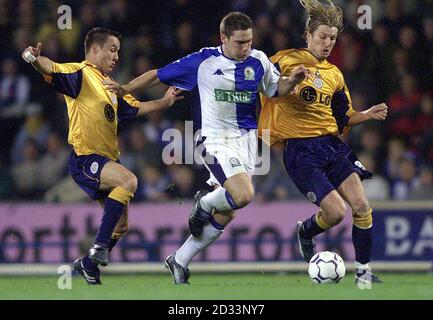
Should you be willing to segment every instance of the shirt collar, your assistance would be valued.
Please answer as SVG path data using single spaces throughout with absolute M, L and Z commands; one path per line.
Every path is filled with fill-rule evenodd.
M 103 72 L 94 64 L 86 60 L 85 60 L 83 61 L 82 62 L 82 63 L 88 66 L 90 66 L 96 69 L 101 75 L 105 77 L 108 76 L 108 75 Z

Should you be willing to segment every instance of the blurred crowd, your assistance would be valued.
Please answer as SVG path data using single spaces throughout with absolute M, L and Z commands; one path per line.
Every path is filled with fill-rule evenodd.
M 27 45 L 43 42 L 42 54 L 57 62 L 84 61 L 83 43 L 85 35 L 94 26 L 104 26 L 119 31 L 122 35 L 119 66 L 112 76 L 121 83 L 125 82 L 151 69 L 160 67 L 203 47 L 219 45 L 219 24 L 222 17 L 230 11 L 241 11 L 251 16 L 254 24 L 254 47 L 262 50 L 270 56 L 283 49 L 304 47 L 305 43 L 302 37 L 305 24 L 305 16 L 298 0 L 224 0 L 212 1 L 190 0 L 141 1 L 113 0 L 76 1 L 0 0 L 0 68 L 0 200 L 39 200 L 61 202 L 87 201 L 87 197 L 74 183 L 68 175 L 68 157 L 71 150 L 67 143 L 67 112 L 63 97 L 52 90 L 32 67 L 21 60 L 21 53 Z M 389 118 L 383 122 L 369 122 L 354 128 L 344 138 L 352 147 L 364 166 L 375 174 L 373 179 L 364 182 L 369 200 L 433 199 L 433 0 L 400 1 L 396 0 L 333 0 L 345 11 L 345 30 L 339 37 L 330 60 L 341 69 L 351 93 L 354 106 L 359 112 L 376 103 L 385 102 L 389 105 Z M 187 98 L 164 112 L 154 112 L 119 129 L 121 162 L 138 176 L 139 186 L 134 201 L 161 201 L 189 199 L 200 188 L 206 188 L 207 170 L 201 165 L 176 164 L 168 165 L 161 160 L 162 149 L 170 142 L 161 140 L 165 129 L 176 128 L 184 132 L 184 122 L 191 119 Z M 270 174 L 254 178 L 257 201 L 268 201 L 303 198 L 284 171 L 280 150 L 271 149 L 271 169 Z M 372 10 L 372 30 L 358 28 L 358 7 L 366 3 Z M 72 29 L 58 30 L 57 21 L 62 14 L 57 10 L 64 3 L 72 8 Z M 161 96 L 166 88 L 158 87 L 138 94 L 138 99 L 153 99 Z M 183 144 L 183 152 L 188 152 L 189 142 Z

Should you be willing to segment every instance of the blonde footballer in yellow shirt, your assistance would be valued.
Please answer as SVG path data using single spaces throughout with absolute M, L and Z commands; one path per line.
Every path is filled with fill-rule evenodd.
M 102 28 L 93 28 L 85 37 L 85 61 L 78 63 L 70 63 L 60 64 L 40 55 L 42 44 L 38 43 L 37 47 L 28 47 L 22 54 L 24 60 L 32 64 L 35 69 L 43 75 L 56 91 L 64 95 L 67 106 L 69 121 L 68 141 L 73 148 L 69 163 L 70 173 L 75 181 L 92 199 L 100 202 L 104 209 L 101 225 L 88 255 L 76 260 L 73 265 L 75 271 L 81 274 L 89 285 L 101 284 L 99 265 L 107 265 L 109 252 L 120 238 L 127 233 L 128 204 L 137 188 L 137 178 L 133 173 L 120 164 L 117 134 L 118 121 L 126 121 L 153 111 L 171 106 L 177 100 L 182 98 L 174 87 L 170 87 L 162 99 L 146 102 L 139 102 L 131 94 L 118 98 L 102 85 L 102 81 L 109 78 L 109 74 L 115 67 L 119 59 L 120 41 L 121 35 L 113 30 Z
M 280 51 L 270 59 L 280 70 L 282 75 L 290 75 L 293 70 L 300 70 L 290 78 L 297 87 L 292 94 L 275 98 L 261 97 L 262 109 L 259 122 L 259 130 L 270 128 L 270 144 L 284 141 L 284 164 L 287 172 L 300 191 L 312 202 L 321 208 L 319 212 L 303 222 L 298 222 L 297 228 L 299 245 L 301 254 L 308 263 L 314 254 L 314 237 L 341 222 L 345 215 L 347 201 L 352 210 L 353 222 L 352 236 L 355 252 L 357 270 L 355 280 L 362 283 L 381 282 L 379 278 L 371 273 L 369 262 L 371 257 L 372 241 L 372 211 L 362 186 L 361 179 L 367 178 L 371 175 L 354 156 L 348 146 L 338 137 L 350 127 L 371 119 L 384 120 L 387 114 L 387 106 L 383 103 L 374 106 L 363 112 L 358 112 L 353 109 L 350 95 L 342 74 L 338 68 L 327 61 L 330 54 L 343 27 L 343 14 L 341 9 L 329 1 L 325 4 L 316 0 L 300 0 L 308 15 L 305 33 L 307 48 Z M 308 70 L 309 77 L 305 77 L 305 70 Z

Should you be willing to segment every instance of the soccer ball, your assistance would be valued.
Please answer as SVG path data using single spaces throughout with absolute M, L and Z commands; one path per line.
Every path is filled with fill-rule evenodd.
M 312 281 L 319 284 L 324 283 L 337 283 L 344 277 L 345 273 L 345 267 L 343 259 L 336 253 L 328 251 L 323 251 L 315 254 L 311 259 L 309 263 L 308 273 Z

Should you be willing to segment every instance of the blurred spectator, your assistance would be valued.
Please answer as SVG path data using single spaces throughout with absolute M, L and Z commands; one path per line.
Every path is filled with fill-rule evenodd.
M 421 89 L 426 89 L 431 87 L 431 85 L 426 85 L 429 83 L 431 84 L 433 81 L 432 70 L 430 63 L 430 58 L 426 42 L 422 41 L 419 41 L 415 28 L 411 26 L 405 26 L 400 29 L 399 38 L 399 42 L 403 49 L 407 51 L 409 59 L 409 68 L 414 75 L 419 79 L 423 78 L 426 84 L 425 88 L 421 85 Z
M 45 190 L 49 189 L 57 183 L 66 175 L 67 171 L 68 158 L 71 151 L 63 144 L 60 135 L 54 132 L 50 132 L 47 138 L 45 150 L 47 152 L 43 154 L 39 162 L 39 172 L 40 176 L 39 179 L 40 187 Z
M 191 53 L 195 51 L 198 46 L 196 35 L 198 34 L 194 30 L 194 24 L 190 21 L 183 21 L 176 27 L 175 34 L 175 46 L 170 50 L 169 54 L 171 58 L 170 60 L 174 61 Z
M 421 16 L 426 17 L 433 17 L 433 1 L 431 0 L 418 0 L 414 2 L 416 2 L 417 10 L 416 10 Z
M 20 57 L 24 49 L 32 43 L 32 34 L 29 29 L 23 28 L 22 27 L 14 30 L 13 35 L 13 52 L 11 52 L 11 55 L 15 57 Z
M 416 78 L 413 75 L 407 74 L 400 79 L 400 91 L 394 93 L 390 98 L 388 103 L 389 109 L 389 118 L 387 124 L 389 128 L 389 134 L 398 135 L 408 137 L 414 133 L 415 125 L 410 119 L 416 110 L 416 106 L 421 102 L 421 93 L 418 89 Z
M 402 1 L 398 0 L 385 0 L 385 10 L 384 17 L 380 21 L 380 23 L 385 25 L 389 31 L 392 36 L 397 36 L 402 26 L 410 24 L 412 22 L 410 17 L 405 16 L 403 10 Z
M 395 50 L 395 46 L 392 42 L 388 31 L 385 25 L 378 24 L 372 29 L 372 45 L 367 48 L 365 70 L 368 72 L 375 98 L 378 101 L 385 101 L 392 89 L 392 82 L 389 80 L 392 78 L 394 67 L 392 61 Z M 372 78 L 371 75 L 375 75 Z
M 147 122 L 143 126 L 143 131 L 148 140 L 153 143 L 160 145 L 161 148 L 165 146 L 168 142 L 162 141 L 162 136 L 165 130 L 173 128 L 173 123 L 169 120 L 164 117 L 164 113 L 160 110 L 151 112 L 147 116 Z
M 371 179 L 367 179 L 363 181 L 364 188 L 366 195 L 369 200 L 385 200 L 389 199 L 390 193 L 390 187 L 388 181 L 381 175 L 377 171 L 377 166 L 376 161 L 373 155 L 367 151 L 357 155 L 359 160 L 367 170 L 374 174 Z
M 277 201 L 281 201 L 289 199 L 302 199 L 303 195 L 299 192 L 297 188 L 285 171 L 282 156 L 282 150 L 277 146 L 271 147 L 271 158 L 266 161 L 271 161 L 270 166 L 270 171 L 266 175 L 260 176 L 254 176 L 254 181 L 256 192 L 254 199 L 256 202 Z
M 278 29 L 273 31 L 271 35 L 272 47 L 272 52 L 277 52 L 282 50 L 286 50 L 291 47 L 290 42 L 290 40 L 286 32 L 280 29 Z
M 394 137 L 389 140 L 387 146 L 387 157 L 384 163 L 383 171 L 386 177 L 391 181 L 397 178 L 399 169 L 399 163 L 404 154 L 408 152 L 406 144 L 404 140 L 400 138 Z
M 156 166 L 152 165 L 146 165 L 140 169 L 139 182 L 139 185 L 134 197 L 138 200 L 151 201 L 159 202 L 168 200 L 170 198 L 166 191 L 169 187 L 168 178 L 164 176 L 160 169 Z
M 360 138 L 360 142 L 361 150 L 367 152 L 372 155 L 376 162 L 382 163 L 385 157 L 385 152 L 384 148 L 382 135 L 380 131 L 376 125 L 372 123 L 362 127 Z M 355 147 L 355 152 L 359 152 L 356 149 Z
M 36 13 L 35 12 L 32 0 L 21 0 L 19 4 L 18 13 L 18 24 L 22 27 L 29 29 L 33 28 L 36 21 L 34 13 Z
M 15 60 L 11 58 L 7 58 L 2 61 L 2 70 L 0 78 L 0 115 L 2 119 L 21 117 L 23 113 L 24 108 L 30 97 L 30 83 L 28 77 L 22 74 L 19 74 L 17 68 L 17 64 Z
M 426 45 L 429 51 L 429 55 L 430 59 L 432 54 L 433 54 L 433 14 L 432 16 L 424 18 L 423 21 L 423 27 L 424 33 L 426 40 Z M 431 59 L 429 60 L 430 64 L 431 64 Z
M 425 159 L 428 159 L 430 150 L 433 150 L 433 140 L 431 136 L 432 127 L 433 121 L 433 100 L 431 95 L 424 94 L 421 100 L 420 104 L 416 109 L 416 114 L 413 120 L 415 129 L 414 134 L 411 138 L 411 141 L 418 146 L 420 152 Z
M 414 156 L 407 154 L 400 159 L 398 167 L 398 173 L 396 179 L 393 181 L 391 194 L 393 199 L 398 200 L 405 200 L 409 199 L 409 197 L 415 185 L 417 177 L 417 169 L 415 160 Z
M 138 127 L 133 127 L 128 131 L 128 136 L 129 154 L 128 152 L 130 167 L 127 168 L 134 172 L 139 172 L 139 168 L 143 167 L 150 164 L 151 165 L 159 166 L 161 162 L 161 151 L 158 145 L 149 141 L 142 130 Z
M 195 178 L 193 170 L 189 166 L 183 165 L 172 165 L 168 167 L 169 179 L 169 187 L 167 191 L 173 199 L 179 199 L 192 198 L 197 191 L 195 182 Z
M 14 190 L 18 193 L 18 197 L 26 199 L 37 199 L 41 197 L 42 193 L 39 181 L 40 181 L 39 162 L 38 164 L 39 154 L 39 147 L 37 143 L 34 139 L 29 138 L 24 142 L 23 149 L 23 161 L 12 166 L 12 170 L 13 182 L 15 187 Z
M 13 145 L 12 150 L 11 158 L 14 163 L 18 163 L 22 161 L 24 157 L 23 152 L 23 146 L 29 138 L 34 139 L 36 143 L 40 146 L 44 145 L 49 133 L 49 128 L 44 119 L 42 113 L 41 106 L 36 104 L 31 104 L 26 109 L 26 116 L 25 121 L 23 125 L 19 130 L 16 137 Z
M 89 201 L 89 197 L 76 183 L 70 175 L 67 175 L 66 177 L 59 181 L 50 189 L 43 195 L 43 200 L 47 202 L 70 203 L 84 202 Z
M 0 33 L 2 36 L 2 44 L 4 45 L 0 53 L 0 60 L 13 49 L 11 47 L 13 37 L 13 33 L 11 32 L 13 29 L 13 15 L 11 11 L 11 4 L 9 0 L 0 0 Z
M 427 165 L 423 165 L 420 169 L 419 177 L 416 180 L 412 189 L 410 193 L 409 198 L 415 200 L 433 200 L 433 171 L 432 167 Z
M 24 109 L 30 98 L 30 83 L 28 78 L 24 75 L 18 73 L 16 61 L 11 58 L 7 58 L 2 61 L 0 80 L 0 135 L 2 138 L 2 142 L 0 146 L 0 159 L 6 163 L 9 163 L 9 154 L 12 143 L 22 123 L 24 116 Z

